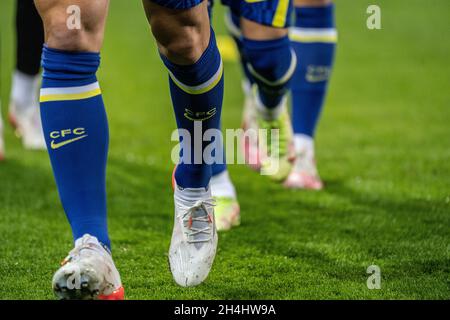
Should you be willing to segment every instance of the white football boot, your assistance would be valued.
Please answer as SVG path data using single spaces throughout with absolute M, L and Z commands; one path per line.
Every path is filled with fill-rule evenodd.
M 92 299 L 109 300 L 124 300 L 124 292 L 119 273 L 115 266 L 110 253 L 95 237 L 86 234 L 81 238 L 77 239 L 75 243 L 75 247 L 63 261 L 60 268 L 54 275 L 52 283 L 53 290 L 58 298 L 68 300 L 66 299 L 88 300 Z
M 169 252 L 169 259 L 170 269 L 174 279 L 177 284 L 184 287 L 196 286 L 203 282 L 207 277 L 211 269 L 216 253 L 218 238 L 215 222 L 214 211 L 214 201 L 211 196 L 211 191 L 203 188 L 190 188 L 182 189 L 175 184 L 174 192 L 175 210 L 175 218 L 173 232 Z
M 319 190 L 323 189 L 323 183 L 319 176 L 314 154 L 314 142 L 312 138 L 304 135 L 296 134 L 294 138 L 296 153 L 296 157 L 292 169 L 284 183 L 285 188 L 296 189 Z
M 39 75 L 33 76 L 28 75 L 16 70 L 13 75 L 12 82 L 11 95 L 9 111 L 9 121 L 15 130 L 16 136 L 22 139 L 22 142 L 25 149 L 34 150 L 45 150 L 46 146 L 41 123 L 39 105 L 39 100 L 38 96 L 40 76 Z

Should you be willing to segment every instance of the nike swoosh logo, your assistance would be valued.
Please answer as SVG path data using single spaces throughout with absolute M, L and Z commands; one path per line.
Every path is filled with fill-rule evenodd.
M 204 121 L 209 119 L 213 117 L 216 113 L 208 115 L 204 117 L 200 117 L 196 118 L 190 116 L 189 114 L 185 113 L 184 115 L 188 120 L 195 121 Z
M 188 109 L 185 109 L 184 117 L 188 119 L 188 120 L 195 121 L 204 121 L 209 119 L 216 115 L 217 111 L 216 107 L 206 112 L 203 112 L 195 114 L 195 113 Z
M 53 139 L 51 142 L 51 149 L 55 150 L 79 140 L 86 138 L 89 135 L 84 135 L 82 136 L 68 140 L 59 143 L 55 143 L 55 142 Z

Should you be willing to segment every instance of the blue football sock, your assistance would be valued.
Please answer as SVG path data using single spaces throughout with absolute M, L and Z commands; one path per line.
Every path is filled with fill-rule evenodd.
M 334 4 L 322 7 L 299 7 L 295 8 L 296 18 L 295 27 L 291 28 L 290 33 L 292 44 L 298 58 L 298 64 L 292 80 L 292 117 L 294 133 L 301 134 L 313 137 L 324 102 L 330 75 L 332 69 L 337 39 L 337 34 L 334 21 Z
M 288 90 L 291 77 L 295 69 L 296 61 L 296 57 L 292 50 L 288 36 L 272 40 L 251 40 L 243 37 L 243 51 L 251 75 L 258 86 L 260 99 L 264 106 L 270 109 L 278 106 Z
M 218 143 L 217 148 L 221 147 L 223 153 L 222 154 L 222 158 L 212 164 L 211 168 L 211 172 L 212 176 L 216 176 L 226 171 L 227 171 L 226 156 L 226 152 L 225 147 L 223 143 L 223 141 L 218 141 L 219 145 Z
M 219 164 L 213 164 L 212 167 L 212 176 L 215 176 L 220 174 L 225 171 L 227 171 L 227 167 L 226 163 L 223 163 Z
M 198 188 L 207 187 L 212 174 L 211 163 L 206 162 L 203 156 L 203 151 L 212 142 L 203 142 L 198 144 L 196 149 L 195 140 L 202 141 L 203 133 L 209 129 L 220 129 L 220 118 L 222 106 L 224 84 L 223 79 L 223 64 L 217 46 L 213 30 L 211 28 L 211 35 L 208 47 L 196 63 L 188 66 L 183 66 L 172 63 L 163 54 L 161 57 L 169 72 L 170 91 L 177 124 L 180 134 L 181 153 L 180 161 L 175 172 L 175 179 L 178 185 L 183 188 Z M 190 142 L 183 140 L 182 130 L 190 133 Z M 201 126 L 201 130 L 194 130 Z
M 100 61 L 99 53 L 86 53 L 68 52 L 49 48 L 44 45 L 42 60 L 44 71 L 40 97 L 42 122 L 49 155 L 62 204 L 72 229 L 73 235 L 75 240 L 86 234 L 94 236 L 103 244 L 110 247 L 107 225 L 105 176 L 109 138 L 107 118 L 96 74 Z

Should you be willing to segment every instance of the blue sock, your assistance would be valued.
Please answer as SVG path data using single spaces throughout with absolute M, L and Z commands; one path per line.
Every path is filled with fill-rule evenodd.
M 258 84 L 260 98 L 265 107 L 270 108 L 274 108 L 278 106 L 289 88 L 290 80 L 295 69 L 296 61 L 295 53 L 293 54 L 288 36 L 272 40 L 251 40 L 243 37 L 243 50 L 246 61 L 248 61 L 248 69 L 254 80 Z
M 212 167 L 212 176 L 215 176 L 222 173 L 223 172 L 227 170 L 227 166 L 226 163 L 221 163 L 223 164 L 213 164 Z
M 298 64 L 292 80 L 292 117 L 294 133 L 307 135 L 313 137 L 324 102 L 329 79 L 332 69 L 337 39 L 337 34 L 334 21 L 334 4 L 323 7 L 299 7 L 295 8 L 296 18 L 295 27 L 290 29 L 290 36 L 293 46 L 298 58 Z
M 194 140 L 203 140 L 199 135 L 210 129 L 220 129 L 220 118 L 222 106 L 224 84 L 223 77 L 223 64 L 217 46 L 213 30 L 211 28 L 211 35 L 208 47 L 196 63 L 188 66 L 177 65 L 169 61 L 165 56 L 160 55 L 169 72 L 170 89 L 177 125 L 179 130 L 183 129 L 190 133 L 191 138 L 189 143 L 180 135 L 180 142 L 181 146 L 180 161 L 175 172 L 175 179 L 178 185 L 183 188 L 198 188 L 207 187 L 212 174 L 211 164 L 207 164 L 195 148 Z M 210 142 L 200 143 L 200 149 L 202 153 Z M 194 135 L 194 127 L 201 125 L 202 130 Z M 186 156 L 189 151 L 190 157 Z
M 85 53 L 69 52 L 43 47 L 42 64 L 44 69 L 41 93 L 40 97 L 42 122 L 49 155 L 62 204 L 72 229 L 73 235 L 75 240 L 86 234 L 94 236 L 103 244 L 110 247 L 107 224 L 105 176 L 109 138 L 107 118 L 99 86 L 96 78 L 96 74 L 100 61 L 99 53 Z
M 226 151 L 222 140 L 221 142 L 221 146 L 217 146 L 220 147 L 221 147 L 223 151 L 222 152 L 223 157 L 219 162 L 215 162 L 212 164 L 211 171 L 212 176 L 215 176 L 220 174 L 225 171 L 227 171 L 226 156 Z

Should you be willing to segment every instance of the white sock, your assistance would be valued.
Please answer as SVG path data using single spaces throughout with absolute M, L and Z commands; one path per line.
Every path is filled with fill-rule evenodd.
M 182 188 L 178 186 L 175 181 L 175 189 L 174 196 L 176 200 L 187 206 L 192 206 L 199 200 L 207 200 L 211 198 L 211 188 L 205 189 L 207 188 Z
M 22 71 L 15 70 L 12 80 L 11 99 L 14 103 L 18 111 L 23 111 L 30 107 L 35 107 L 39 103 L 38 96 L 40 84 L 40 75 L 32 76 L 26 74 L 21 72 Z
M 311 137 L 307 135 L 301 134 L 295 134 L 294 137 L 294 145 L 296 154 L 304 154 L 309 157 L 314 158 L 315 154 L 314 147 L 314 139 Z
M 82 244 L 91 243 L 100 246 L 100 243 L 96 237 L 88 234 L 84 234 L 83 236 L 75 240 L 75 247 L 81 246 Z
M 236 191 L 234 186 L 232 182 L 231 181 L 229 174 L 227 170 L 225 170 L 225 171 L 219 174 L 212 177 L 210 181 L 211 189 L 212 196 L 217 197 L 227 197 L 231 198 L 236 199 Z

